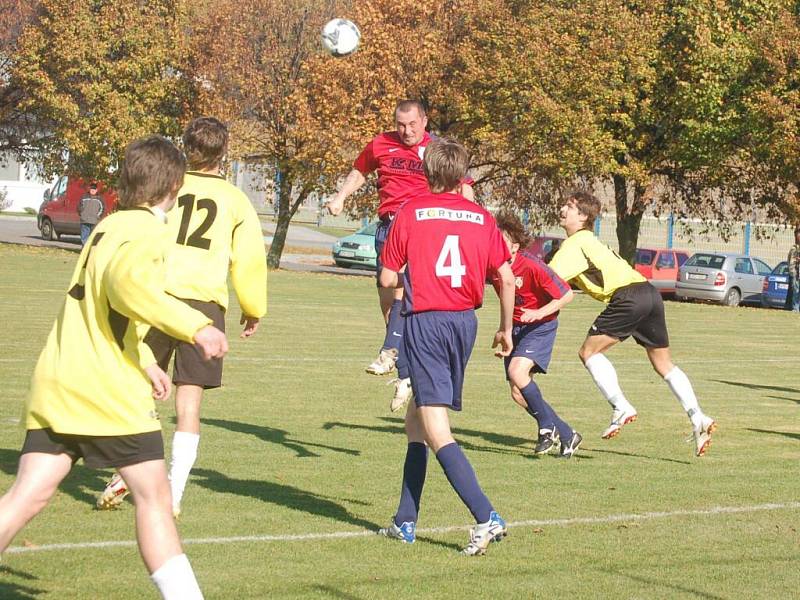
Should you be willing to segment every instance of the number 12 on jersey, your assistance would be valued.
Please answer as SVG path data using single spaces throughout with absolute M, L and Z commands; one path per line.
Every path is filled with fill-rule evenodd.
M 462 279 L 466 274 L 466 266 L 461 262 L 461 258 L 458 235 L 448 235 L 445 240 L 435 266 L 435 272 L 437 277 L 450 277 L 450 288 L 460 288 L 462 285 Z

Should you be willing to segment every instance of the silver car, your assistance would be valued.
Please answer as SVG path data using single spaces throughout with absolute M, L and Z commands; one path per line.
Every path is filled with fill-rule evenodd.
M 760 259 L 742 254 L 718 252 L 698 252 L 689 258 L 679 270 L 676 286 L 676 296 L 680 299 L 697 299 L 721 303 L 730 306 L 737 306 L 741 303 L 749 303 L 760 304 L 764 277 L 770 274 L 772 268 Z

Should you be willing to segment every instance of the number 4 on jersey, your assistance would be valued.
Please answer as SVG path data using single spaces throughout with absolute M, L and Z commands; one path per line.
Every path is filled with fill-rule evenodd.
M 462 279 L 466 274 L 466 266 L 461 262 L 461 258 L 459 244 L 459 236 L 455 235 L 448 235 L 445 240 L 436 263 L 436 270 L 435 272 L 437 277 L 450 277 L 450 284 L 451 288 L 460 288 L 462 284 Z

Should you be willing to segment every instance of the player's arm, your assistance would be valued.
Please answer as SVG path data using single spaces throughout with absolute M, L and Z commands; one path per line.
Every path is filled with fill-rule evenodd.
M 555 254 L 548 265 L 559 277 L 568 282 L 587 270 L 589 266 L 587 259 L 584 255 L 579 244 L 571 244 L 568 238 L 562 244 L 558 251 Z
M 360 170 L 353 168 L 347 176 L 341 188 L 325 206 L 328 210 L 330 214 L 335 216 L 340 214 L 343 210 L 345 200 L 353 193 L 362 187 L 366 181 L 365 175 Z
M 513 316 L 515 293 L 515 278 L 510 265 L 505 261 L 496 271 L 496 279 L 495 289 L 500 300 L 500 324 L 493 341 L 492 348 L 500 347 L 495 353 L 498 357 L 509 356 L 513 347 L 511 335 L 513 323 Z
M 521 318 L 521 322 L 526 323 L 532 323 L 541 320 L 550 315 L 561 310 L 561 309 L 574 299 L 574 294 L 571 289 L 560 298 L 554 298 L 547 304 L 535 310 L 527 309 L 523 309 Z
M 537 309 L 523 309 L 521 319 L 522 323 L 530 323 L 538 321 L 560 310 L 574 299 L 574 294 L 567 283 L 561 278 L 548 266 L 541 267 L 535 267 L 533 272 L 534 276 L 535 285 L 541 288 L 551 297 L 551 301 Z
M 208 358 L 224 356 L 227 351 L 227 342 L 223 333 L 212 326 L 210 319 L 164 291 L 165 271 L 162 246 L 157 239 L 148 236 L 122 245 L 117 251 L 103 274 L 103 287 L 111 305 L 115 310 L 128 318 L 151 325 L 176 339 L 199 344 Z
M 233 231 L 231 245 L 231 262 L 230 271 L 232 284 L 242 311 L 240 324 L 245 325 L 241 337 L 250 337 L 256 332 L 260 318 L 265 315 L 267 308 L 267 278 L 266 257 L 260 221 L 249 200 L 241 199 L 240 205 L 239 223 Z

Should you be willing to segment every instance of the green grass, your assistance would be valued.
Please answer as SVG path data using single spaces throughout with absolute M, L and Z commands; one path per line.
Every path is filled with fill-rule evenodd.
M 675 360 L 690 375 L 703 407 L 721 423 L 708 457 L 693 459 L 687 418 L 632 340 L 610 352 L 625 391 L 640 411 L 640 419 L 611 442 L 598 438 L 611 413 L 576 358 L 576 349 L 601 305 L 581 296 L 564 312 L 550 375 L 538 378 L 545 395 L 586 439 L 576 459 L 531 458 L 533 421 L 509 399 L 500 364 L 487 348 L 497 319 L 497 302 L 487 295 L 477 343 L 468 372 L 463 413 L 452 417 L 453 428 L 490 499 L 509 522 L 541 521 L 511 528 L 509 537 L 482 558 L 463 558 L 455 552 L 467 539 L 466 530 L 425 533 L 424 529 L 469 525 L 470 517 L 431 458 L 416 545 L 408 546 L 371 536 L 290 541 L 236 541 L 187 544 L 187 551 L 207 598 L 449 599 L 459 597 L 514 598 L 785 598 L 797 596 L 800 547 L 798 508 L 601 520 L 611 516 L 790 503 L 798 500 L 800 384 L 797 375 L 798 316 L 780 311 L 669 303 L 667 309 Z M 288 272 L 270 273 L 269 314 L 256 338 L 244 342 L 237 337 L 239 310 L 230 310 L 231 345 L 223 389 L 206 394 L 200 456 L 186 493 L 179 528 L 184 539 L 357 532 L 384 525 L 396 509 L 405 445 L 401 419 L 387 411 L 390 388 L 362 371 L 374 355 L 382 332 L 373 283 L 362 278 Z M 3 353 L 0 357 L 0 490 L 10 487 L 23 435 L 18 422 L 34 364 L 61 304 L 76 253 L 0 245 Z M 133 546 L 117 548 L 56 550 L 6 554 L 0 567 L 0 598 L 157 598 Z M 132 505 L 111 513 L 96 512 L 92 505 L 108 474 L 77 465 L 49 507 L 19 534 L 12 547 L 134 539 Z M 174 412 L 168 403 L 163 411 L 169 444 Z M 601 519 L 557 525 L 547 520 Z

